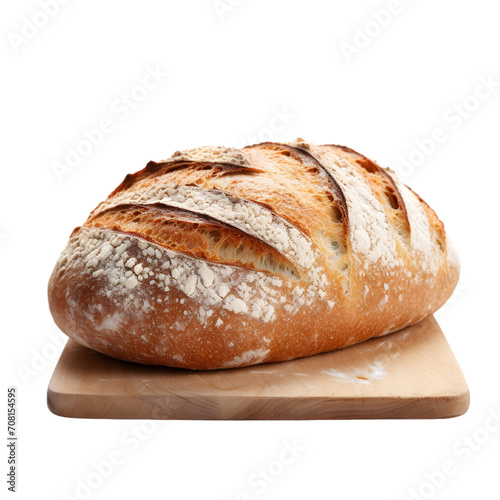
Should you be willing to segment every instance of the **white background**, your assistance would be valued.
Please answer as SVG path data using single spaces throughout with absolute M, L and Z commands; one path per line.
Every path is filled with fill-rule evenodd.
M 1 3 L 1 214 L 0 225 L 2 366 L 6 368 L 3 384 L 19 387 L 19 498 L 84 498 L 75 486 L 94 472 L 92 462 L 101 462 L 118 450 L 123 460 L 87 498 L 236 499 L 241 492 L 260 499 L 408 499 L 413 488 L 429 498 L 499 498 L 500 432 L 481 432 L 489 411 L 499 411 L 498 332 L 498 206 L 500 107 L 500 39 L 498 3 L 492 0 L 456 1 L 402 0 L 388 21 L 372 14 L 396 5 L 387 1 L 307 1 L 223 0 L 216 9 L 212 0 L 186 1 L 68 1 L 46 20 L 36 0 Z M 141 169 L 148 161 L 169 157 L 175 150 L 210 144 L 233 146 L 261 140 L 292 140 L 299 136 L 316 143 L 345 144 L 402 173 L 405 181 L 431 204 L 443 221 L 461 256 L 462 274 L 458 292 L 437 316 L 469 383 L 472 395 L 470 412 L 456 419 L 399 421 L 216 422 L 164 421 L 145 427 L 144 441 L 131 441 L 134 421 L 64 419 L 51 414 L 46 406 L 46 389 L 60 350 L 49 337 L 57 331 L 47 308 L 46 287 L 51 270 L 72 229 L 131 172 Z M 72 171 L 56 174 L 54 162 L 64 163 L 68 147 L 75 148 L 104 117 L 112 121 L 113 128 Z M 278 458 L 285 439 L 306 449 L 262 492 L 247 483 L 252 475 Z M 148 66 L 170 74 L 146 94 L 134 89 L 146 76 Z M 439 488 L 421 486 L 449 459 L 457 469 Z M 129 113 L 115 101 L 133 90 L 143 100 Z M 482 78 L 497 82 L 489 92 L 479 89 L 482 101 L 473 97 Z M 436 127 L 442 129 L 446 139 L 433 146 L 428 143 Z M 483 442 L 478 446 L 459 443 L 473 433 Z M 417 140 L 427 143 L 426 158 L 415 152 Z M 469 110 L 458 120 L 458 107 L 465 102 Z M 401 167 L 402 158 L 412 158 L 410 166 Z M 346 57 L 347 43 L 357 52 Z

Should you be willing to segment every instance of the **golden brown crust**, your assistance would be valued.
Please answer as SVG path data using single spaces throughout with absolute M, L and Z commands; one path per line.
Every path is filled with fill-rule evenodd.
M 94 210 L 81 228 L 76 228 L 54 270 L 49 285 L 49 304 L 57 325 L 74 340 L 106 354 L 131 361 L 196 369 L 213 369 L 284 360 L 336 349 L 402 328 L 434 312 L 449 298 L 458 280 L 458 262 L 452 246 L 447 242 L 443 224 L 423 200 L 400 182 L 396 175 L 349 148 L 331 145 L 317 146 L 298 140 L 290 144 L 262 143 L 239 150 L 211 147 L 176 153 L 170 160 L 149 163 L 145 169 L 126 177 L 120 186 Z
M 146 205 L 135 204 L 131 205 L 119 205 L 99 213 L 89 218 L 83 227 L 102 228 L 137 236 L 145 240 L 195 258 L 227 265 L 236 265 L 267 272 L 268 267 L 275 272 L 284 271 L 287 276 L 299 276 L 299 272 L 294 265 L 273 248 L 264 242 L 239 230 L 206 215 L 199 214 L 160 204 L 152 204 Z M 255 259 L 256 255 L 265 256 L 265 260 Z

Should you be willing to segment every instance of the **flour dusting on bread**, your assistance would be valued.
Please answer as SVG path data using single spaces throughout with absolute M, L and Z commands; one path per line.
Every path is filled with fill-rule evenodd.
M 248 166 L 248 162 L 244 157 L 239 150 L 225 147 L 205 146 L 183 151 L 178 151 L 172 155 L 170 159 L 163 161 L 169 162 L 200 161 L 227 163 L 242 166 Z
M 57 325 L 75 341 L 121 360 L 194 369 L 228 368 L 297 358 L 340 348 L 405 327 L 433 313 L 449 298 L 458 280 L 459 266 L 457 255 L 435 213 L 391 171 L 382 168 L 356 152 L 342 146 L 318 146 L 299 139 L 289 144 L 261 143 L 239 150 L 222 147 L 203 147 L 175 153 L 168 161 L 150 162 L 144 170 L 128 176 L 112 194 L 91 213 L 84 225 L 74 231 L 55 267 L 49 285 L 49 304 Z M 381 366 L 368 369 L 373 380 L 384 376 Z M 326 375 L 343 377 L 333 370 Z

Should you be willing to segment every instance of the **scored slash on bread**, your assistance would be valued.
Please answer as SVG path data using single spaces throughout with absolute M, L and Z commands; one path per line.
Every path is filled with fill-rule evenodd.
M 56 323 L 71 338 L 98 351 L 128 361 L 196 369 L 226 368 L 291 359 L 336 349 L 400 329 L 433 313 L 449 298 L 458 280 L 459 268 L 457 256 L 433 210 L 391 172 L 345 146 L 317 146 L 298 139 L 291 144 L 263 143 L 240 149 L 206 147 L 176 153 L 169 160 L 149 163 L 143 170 L 127 176 L 120 186 L 91 213 L 85 224 L 74 231 L 55 268 L 49 284 L 49 304 Z

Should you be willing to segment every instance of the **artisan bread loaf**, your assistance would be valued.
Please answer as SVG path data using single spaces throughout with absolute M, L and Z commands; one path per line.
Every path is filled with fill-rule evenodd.
M 394 331 L 421 320 L 438 309 L 454 291 L 459 275 L 458 258 L 435 212 L 393 173 L 348 148 L 334 145 L 316 146 L 299 139 L 290 144 L 261 143 L 238 150 L 218 147 L 204 147 L 174 154 L 169 160 L 149 163 L 143 170 L 129 176 L 91 214 L 83 226 L 75 229 L 56 265 L 49 283 L 49 307 L 59 328 L 78 343 L 122 360 L 194 369 L 218 369 L 287 360 L 341 348 Z

